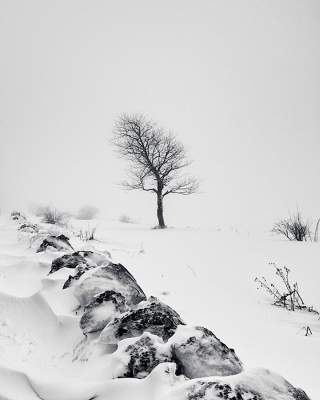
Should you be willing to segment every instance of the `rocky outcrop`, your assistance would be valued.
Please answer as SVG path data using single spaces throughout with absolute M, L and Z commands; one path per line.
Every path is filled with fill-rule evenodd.
M 182 375 L 192 379 L 201 377 L 218 376 L 226 376 L 239 374 L 243 369 L 240 361 L 232 349 L 230 349 L 217 338 L 213 333 L 206 329 L 201 327 L 191 327 L 184 325 L 178 325 L 175 333 L 166 343 L 159 336 L 146 332 L 137 338 L 133 338 L 121 340 L 118 344 L 118 349 L 114 355 L 116 360 L 121 359 L 124 367 L 120 377 L 130 377 L 143 378 L 147 376 L 158 364 L 166 362 L 174 362 L 176 365 L 176 375 Z
M 171 354 L 168 346 L 158 337 L 149 333 L 145 333 L 138 338 L 124 340 L 120 342 L 117 351 L 113 354 L 113 358 L 118 362 L 122 363 L 123 367 L 122 371 L 118 375 L 118 377 L 144 378 L 150 374 L 151 372 L 158 364 L 171 361 Z
M 169 342 L 172 348 L 173 358 L 177 365 L 178 373 L 184 375 L 189 378 L 195 378 L 211 376 L 225 376 L 238 374 L 243 371 L 242 364 L 233 349 L 229 348 L 223 343 L 208 329 L 201 327 L 191 327 L 182 325 L 177 328 L 176 333 L 170 338 Z
M 127 310 L 126 300 L 124 296 L 118 292 L 112 291 L 105 291 L 94 298 L 90 304 L 85 307 L 83 316 L 80 321 L 80 327 L 85 335 L 86 334 L 101 331 L 111 320 L 115 315 L 119 315 Z
M 184 324 L 184 323 L 178 313 L 171 308 L 154 297 L 150 297 L 148 300 L 141 303 L 133 309 L 113 319 L 105 328 L 102 332 L 100 338 L 101 342 L 108 344 L 116 344 L 121 340 L 126 338 L 139 336 L 145 332 L 151 333 L 161 338 L 166 341 L 174 334 L 179 324 Z
M 145 294 L 129 271 L 122 265 L 119 264 L 109 263 L 108 265 L 104 265 L 96 268 L 94 270 L 86 271 L 74 287 L 74 294 L 81 306 L 86 306 L 90 304 L 98 294 L 108 291 L 114 291 L 121 294 L 125 298 L 127 306 L 133 306 L 146 299 Z
M 44 239 L 37 251 L 37 253 L 45 251 L 48 249 L 52 250 L 63 251 L 68 251 L 73 250 L 73 249 L 69 241 L 69 238 L 62 234 L 61 234 L 57 236 L 51 235 Z

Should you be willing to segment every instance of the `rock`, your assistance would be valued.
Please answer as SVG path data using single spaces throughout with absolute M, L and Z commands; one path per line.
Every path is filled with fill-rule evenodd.
M 110 264 L 98 267 L 93 270 L 85 272 L 74 288 L 74 294 L 81 306 L 86 306 L 98 295 L 106 291 L 114 291 L 121 294 L 126 300 L 128 306 L 134 305 L 146 299 L 146 296 L 134 278 L 124 266 L 120 264 L 108 263 Z
M 114 316 L 122 313 L 127 310 L 126 302 L 125 297 L 121 294 L 114 291 L 105 291 L 94 298 L 90 304 L 85 307 L 83 316 L 80 321 L 80 327 L 85 335 L 86 334 L 101 331 L 110 321 Z
M 107 344 L 116 344 L 121 340 L 127 338 L 140 336 L 142 333 L 147 332 L 154 334 L 166 341 L 172 336 L 179 325 L 184 324 L 178 313 L 171 308 L 154 297 L 150 297 L 148 300 L 143 302 L 133 309 L 115 318 L 105 327 L 100 336 L 101 342 Z
M 236 355 L 233 349 L 229 348 L 216 337 L 212 332 L 205 328 L 201 327 L 191 327 L 180 325 L 177 329 L 174 335 L 170 338 L 169 342 L 172 346 L 173 360 L 176 361 L 178 373 L 182 374 L 191 379 L 195 378 L 211 376 L 221 376 L 234 375 L 243 371 L 242 364 Z
M 80 279 L 82 275 L 83 275 L 88 271 L 91 269 L 96 268 L 96 266 L 95 265 L 91 265 L 91 266 L 86 263 L 82 263 L 78 265 L 77 265 L 74 270 L 74 275 L 69 275 L 68 279 L 65 282 L 63 286 L 63 289 L 66 289 L 74 285 L 74 283 Z
M 183 397 L 176 397 L 182 400 L 213 400 L 218 399 L 235 400 L 311 400 L 304 391 L 296 388 L 283 378 L 276 374 L 264 369 L 254 369 L 256 370 L 246 371 L 234 376 L 220 378 L 214 377 L 203 380 L 194 380 L 186 383 Z
M 53 260 L 51 265 L 51 269 L 49 273 L 50 274 L 55 272 L 62 268 L 67 268 L 74 269 L 80 264 L 84 264 L 94 266 L 98 266 L 103 264 L 107 264 L 111 261 L 104 254 L 98 253 L 91 251 L 78 251 L 71 254 L 66 254 Z
M 18 229 L 19 231 L 27 233 L 35 233 L 39 232 L 39 228 L 38 225 L 29 223 L 26 222 L 21 225 L 20 226 Z
M 82 263 L 75 267 L 75 271 L 74 275 L 69 275 L 68 280 L 64 283 L 63 290 L 73 285 L 74 283 L 79 280 L 82 275 L 89 270 L 98 266 L 108 266 L 111 262 L 111 257 L 110 253 L 106 252 L 108 254 L 108 258 L 105 253 L 98 253 L 91 251 L 81 251 L 72 254 L 78 254 L 82 255 L 84 259 Z
M 210 381 L 198 381 L 191 386 L 189 390 L 185 399 L 190 400 L 213 400 L 217 399 L 234 400 L 268 400 L 254 390 L 252 390 L 249 388 L 242 388 L 239 386 L 234 386 L 222 382 Z
M 67 251 L 74 250 L 69 242 L 69 238 L 62 234 L 58 236 L 51 235 L 44 239 L 37 251 L 38 252 L 42 252 L 47 250 L 47 248 L 54 249 L 58 251 Z
M 134 338 L 126 339 L 120 342 L 119 343 L 117 351 L 112 355 L 113 359 L 123 364 L 122 372 L 118 372 L 118 377 L 145 378 L 158 364 L 171 361 L 171 354 L 168 346 L 158 337 L 146 332 L 138 338 Z
M 60 257 L 59 257 L 52 261 L 51 268 L 49 272 L 49 274 L 51 274 L 63 268 L 67 268 L 74 269 L 80 264 L 87 264 L 87 262 L 83 254 L 84 252 L 75 252 L 71 254 L 66 254 Z

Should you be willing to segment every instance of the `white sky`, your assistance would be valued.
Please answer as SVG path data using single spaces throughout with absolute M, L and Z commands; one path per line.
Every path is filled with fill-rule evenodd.
M 53 0 L 1 0 L 0 31 L 1 52 L 0 125 L 1 144 L 0 157 L 0 207 L 4 209 L 21 208 L 30 203 L 47 203 L 73 210 L 87 203 L 96 205 L 115 217 L 124 212 L 153 223 L 155 199 L 148 193 L 123 192 L 115 184 L 124 177 L 125 163 L 118 160 L 108 143 L 116 116 L 123 112 L 141 112 L 173 131 L 185 144 L 194 163 L 191 172 L 202 180 L 201 193 L 196 196 L 168 198 L 166 209 L 168 224 L 256 224 L 268 230 L 276 218 L 298 207 L 310 218 L 320 217 L 320 156 L 319 152 L 320 136 L 320 2 L 316 0 L 234 0 L 163 1 Z

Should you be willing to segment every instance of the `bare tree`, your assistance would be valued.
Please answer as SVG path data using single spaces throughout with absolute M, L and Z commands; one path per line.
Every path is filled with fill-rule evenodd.
M 163 201 L 164 197 L 170 194 L 190 195 L 196 192 L 198 188 L 198 181 L 194 178 L 182 176 L 181 171 L 191 163 L 187 158 L 184 146 L 171 134 L 167 133 L 164 129 L 159 127 L 152 121 L 147 120 L 143 115 L 131 115 L 123 114 L 116 122 L 114 133 L 113 142 L 119 154 L 130 162 L 130 166 L 129 179 L 121 184 L 127 189 L 148 191 L 155 194 L 157 198 L 157 215 L 159 228 L 166 228 L 163 213 Z
M 300 212 L 297 212 L 296 214 L 288 218 L 279 221 L 273 226 L 272 232 L 284 236 L 288 239 L 292 241 L 306 241 L 311 238 L 310 225 L 302 219 Z

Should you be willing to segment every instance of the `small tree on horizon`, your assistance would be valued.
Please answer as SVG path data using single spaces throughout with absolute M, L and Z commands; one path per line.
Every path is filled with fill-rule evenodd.
M 157 216 L 159 228 L 166 228 L 164 217 L 163 201 L 166 196 L 170 194 L 190 195 L 196 192 L 198 188 L 198 181 L 194 178 L 181 175 L 181 171 L 191 163 L 187 158 L 185 148 L 174 136 L 158 126 L 154 122 L 147 119 L 142 115 L 132 115 L 124 114 L 120 116 L 116 122 L 114 131 L 113 142 L 119 154 L 124 158 L 129 161 L 130 165 L 129 179 L 121 184 L 126 189 L 147 191 L 155 194 L 157 198 Z

